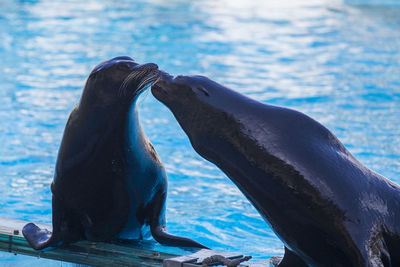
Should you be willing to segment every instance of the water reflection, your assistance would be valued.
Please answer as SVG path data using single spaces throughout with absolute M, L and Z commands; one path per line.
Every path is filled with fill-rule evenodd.
M 49 189 L 59 144 L 69 112 L 77 102 L 86 78 L 92 67 L 102 60 L 119 55 L 130 55 L 139 62 L 156 62 L 160 67 L 174 74 L 203 74 L 261 101 L 296 108 L 314 117 L 329 127 L 365 165 L 400 183 L 400 128 L 400 82 L 400 51 L 400 9 L 395 7 L 348 6 L 335 1 L 314 0 L 308 1 L 203 1 L 10 1 L 0 2 L 0 79 L 2 87 L 0 91 L 0 173 L 0 216 L 21 219 L 49 222 L 51 210 Z M 140 99 L 140 118 L 147 134 L 154 144 L 166 166 L 169 175 L 168 226 L 170 232 L 195 239 L 217 250 L 235 250 L 261 258 L 282 253 L 282 245 L 237 188 L 213 165 L 205 161 L 194 152 L 187 138 L 169 111 L 148 94 Z

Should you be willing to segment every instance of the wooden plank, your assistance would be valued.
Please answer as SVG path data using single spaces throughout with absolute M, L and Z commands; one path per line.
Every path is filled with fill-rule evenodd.
M 163 261 L 165 266 L 175 267 L 176 266 L 201 266 L 204 259 L 214 255 L 221 255 L 229 259 L 236 259 L 244 257 L 241 254 L 228 252 L 221 252 L 205 249 L 200 249 L 187 248 L 183 249 L 163 246 L 155 242 L 143 240 L 136 240 L 121 242 L 110 243 L 82 241 L 67 245 L 48 251 L 37 251 L 32 249 L 22 234 L 22 228 L 28 222 L 17 220 L 0 218 L 0 251 L 3 251 L 12 253 L 63 261 L 94 266 L 163 266 Z M 252 262 L 244 263 L 238 266 L 251 266 L 257 267 L 270 266 L 271 261 L 264 261 L 260 262 Z M 47 224 L 37 224 L 40 228 L 52 229 L 51 225 Z
M 36 251 L 30 247 L 28 243 L 22 235 L 22 228 L 27 222 L 16 220 L 0 218 L 0 250 L 7 252 L 64 261 L 95 266 L 162 266 L 163 260 L 172 257 L 176 257 L 179 253 L 167 253 L 155 250 L 149 242 L 143 241 L 137 241 L 122 243 L 110 243 L 82 241 L 72 244 L 60 247 L 56 249 L 48 251 Z M 42 224 L 38 224 L 39 227 L 43 227 L 51 230 L 51 225 Z M 143 249 L 142 246 L 151 248 Z

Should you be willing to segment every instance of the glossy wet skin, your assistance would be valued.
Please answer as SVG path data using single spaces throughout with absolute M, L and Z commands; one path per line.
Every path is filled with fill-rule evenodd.
M 139 239 L 148 238 L 152 235 L 159 242 L 167 245 L 180 246 L 205 247 L 200 244 L 187 238 L 174 236 L 165 232 L 165 203 L 167 191 L 167 179 L 163 166 L 150 142 L 141 129 L 136 106 L 136 100 L 146 87 L 158 78 L 158 68 L 156 64 L 150 63 L 141 65 L 128 57 L 117 57 L 99 64 L 89 75 L 79 103 L 71 113 L 66 126 L 58 155 L 53 183 L 51 187 L 53 195 L 52 204 L 52 212 L 53 234 L 31 223 L 24 226 L 23 233 L 33 248 L 42 249 L 85 239 L 95 241 L 108 241 L 119 238 L 128 239 Z
M 382 264 L 387 266 L 400 264 L 399 222 L 400 218 L 400 187 L 364 166 L 353 157 L 330 131 L 313 119 L 297 111 L 257 102 L 202 76 L 179 76 L 175 78 L 164 72 L 158 82 L 152 86 L 152 94 L 170 109 L 189 138 L 194 148 L 200 155 L 217 165 L 239 188 L 247 197 L 286 246 L 285 258 L 280 266 L 303 266 L 307 264 L 314 266 L 378 266 Z
M 148 84 L 156 80 L 158 76 L 158 67 L 155 63 L 140 64 L 128 57 L 118 57 L 101 63 L 94 68 L 90 74 L 86 82 L 85 89 L 82 94 L 80 103 L 85 102 L 81 105 L 84 106 L 88 101 L 87 105 L 93 105 L 96 107 L 100 107 L 109 108 L 110 105 L 119 105 L 122 103 L 126 105 L 130 105 L 136 96 L 137 97 Z
M 79 212 L 85 219 L 84 234 L 87 239 L 106 240 L 113 238 L 124 226 L 130 213 L 138 208 L 128 204 L 133 192 L 126 189 L 127 179 L 143 179 L 145 177 L 132 175 L 128 177 L 126 171 L 130 163 L 126 161 L 125 148 L 127 142 L 126 133 L 126 126 L 130 120 L 135 120 L 139 127 L 139 121 L 129 111 L 138 96 L 147 84 L 157 79 L 157 65 L 151 63 L 141 65 L 127 57 L 120 57 L 101 63 L 93 70 L 89 76 L 80 101 L 77 106 L 72 112 L 66 126 L 56 165 L 56 171 L 52 187 L 54 195 L 67 200 L 68 205 L 79 207 Z M 146 199 L 139 199 L 137 206 L 146 204 Z M 130 238 L 140 238 L 139 234 Z

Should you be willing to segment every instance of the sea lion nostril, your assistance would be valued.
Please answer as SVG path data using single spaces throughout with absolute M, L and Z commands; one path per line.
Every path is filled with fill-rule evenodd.
M 170 82 L 172 81 L 173 77 L 173 76 L 169 74 L 162 70 L 157 70 L 157 78 L 153 85 L 161 86 L 165 86 Z

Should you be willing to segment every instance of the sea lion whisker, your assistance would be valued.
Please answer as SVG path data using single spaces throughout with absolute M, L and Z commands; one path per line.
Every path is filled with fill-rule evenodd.
M 131 73 L 125 78 L 123 82 L 119 88 L 118 92 L 118 96 L 120 96 L 120 97 L 128 95 L 126 91 L 128 87 L 132 80 L 136 79 L 138 77 L 142 76 L 146 77 L 148 72 L 150 72 L 148 70 L 144 70 L 142 71 L 135 71 Z M 140 91 L 141 90 L 143 85 L 147 83 L 149 78 L 146 78 L 142 80 L 137 87 L 138 91 Z M 135 96 L 137 94 L 136 92 Z
M 125 93 L 126 88 L 127 88 L 131 81 L 141 74 L 144 71 L 139 72 L 135 71 L 133 71 L 125 78 L 119 89 L 119 96 L 123 96 Z
M 153 75 L 151 76 L 150 76 L 143 80 L 138 86 L 138 91 L 140 91 L 144 88 L 150 83 L 156 80 L 157 79 L 157 75 Z
M 118 96 L 123 96 L 123 94 L 126 88 L 132 79 L 134 79 L 137 74 L 137 72 L 133 72 L 131 73 L 125 78 L 123 82 L 119 88 L 118 92 Z

